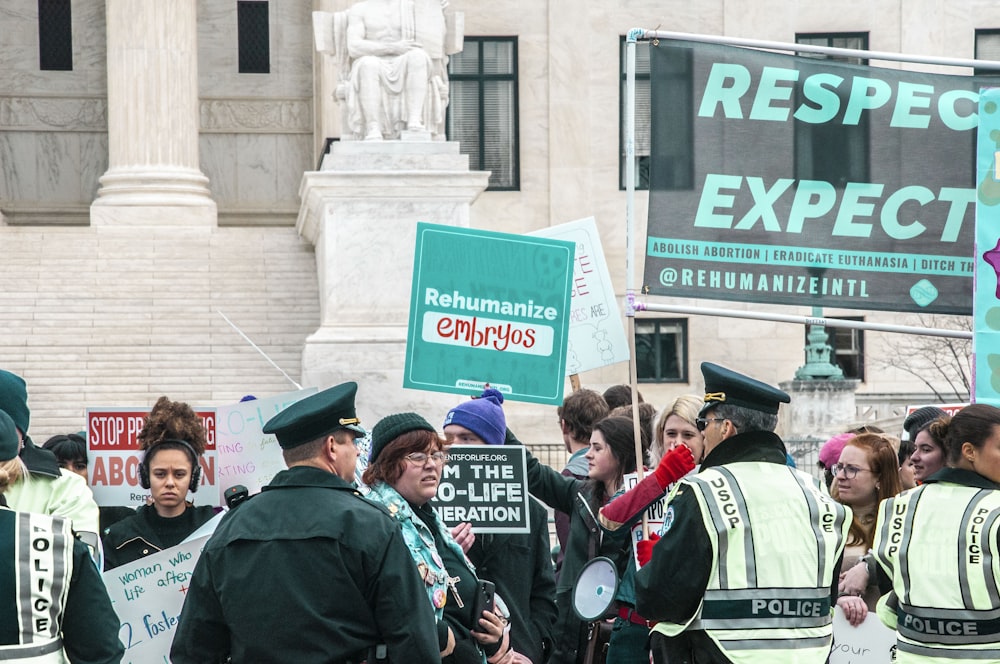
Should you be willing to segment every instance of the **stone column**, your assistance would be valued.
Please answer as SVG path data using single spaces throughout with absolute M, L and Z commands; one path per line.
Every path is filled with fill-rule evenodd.
M 302 385 L 324 388 L 346 380 L 356 380 L 361 387 L 357 407 L 364 426 L 371 427 L 378 418 L 389 413 L 413 410 L 441 417 L 457 399 L 452 395 L 402 389 L 416 225 L 418 221 L 468 228 L 470 205 L 487 186 L 489 173 L 469 170 L 467 156 L 459 154 L 458 142 L 351 141 L 334 143 L 319 172 L 305 172 L 300 190 L 302 205 L 297 223 L 298 232 L 315 245 L 321 308 L 321 327 L 306 340 L 302 365 Z
M 94 226 L 172 225 L 215 226 L 217 209 L 208 189 L 208 178 L 200 171 L 198 143 L 199 125 L 197 57 L 197 0 L 106 0 L 108 91 L 109 170 L 100 178 L 100 189 L 91 209 L 91 221 Z

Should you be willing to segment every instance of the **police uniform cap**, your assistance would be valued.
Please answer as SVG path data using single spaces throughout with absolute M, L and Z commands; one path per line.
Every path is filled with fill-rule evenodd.
M 4 411 L 0 409 L 0 462 L 6 462 L 12 460 L 18 455 L 20 442 L 20 438 L 13 419 Z
M 713 363 L 703 362 L 701 368 L 705 383 L 704 405 L 698 416 L 703 417 L 707 411 L 718 406 L 727 404 L 771 414 L 777 414 L 780 403 L 790 403 L 790 398 L 788 394 L 767 384 Z
M 263 426 L 263 433 L 275 433 L 280 447 L 284 449 L 294 448 L 332 433 L 339 429 L 348 429 L 363 435 L 365 431 L 360 426 L 360 421 L 357 417 L 355 407 L 355 398 L 358 387 L 356 382 L 348 382 L 327 389 L 298 401 L 273 417 Z

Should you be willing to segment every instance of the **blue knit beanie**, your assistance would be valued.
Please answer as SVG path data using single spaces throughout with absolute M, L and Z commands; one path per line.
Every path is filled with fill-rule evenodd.
M 0 370 L 0 408 L 8 414 L 16 426 L 23 434 L 27 434 L 30 418 L 30 413 L 27 403 L 27 395 L 26 384 L 23 378 L 6 370 Z
M 449 411 L 444 422 L 445 427 L 453 424 L 462 426 L 479 436 L 487 445 L 503 445 L 506 433 L 506 421 L 502 406 L 504 399 L 502 393 L 489 387 L 479 397 L 463 403 Z

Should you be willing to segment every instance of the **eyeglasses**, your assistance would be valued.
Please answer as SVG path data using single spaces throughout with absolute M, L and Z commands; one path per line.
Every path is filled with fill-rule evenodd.
M 707 427 L 710 422 L 721 422 L 725 421 L 725 418 L 698 418 L 694 421 L 698 431 L 703 432 Z
M 837 463 L 831 469 L 834 475 L 838 475 L 842 472 L 847 479 L 855 479 L 859 471 L 866 471 L 870 472 L 870 469 L 866 468 L 861 468 L 856 466 Z
M 417 452 L 409 454 L 403 457 L 406 460 L 417 465 L 424 465 L 429 458 L 436 464 L 445 464 L 448 460 L 448 454 L 442 451 L 438 451 L 429 455 L 423 452 Z

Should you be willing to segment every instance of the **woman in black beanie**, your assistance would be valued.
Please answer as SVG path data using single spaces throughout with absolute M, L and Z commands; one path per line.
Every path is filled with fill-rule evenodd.
M 479 664 L 502 661 L 509 648 L 507 631 L 500 617 L 487 610 L 479 617 L 471 614 L 479 581 L 473 567 L 429 503 L 436 494 L 447 456 L 443 449 L 443 442 L 433 427 L 417 413 L 402 413 L 385 417 L 372 428 L 372 453 L 362 481 L 371 488 L 366 498 L 384 506 L 399 523 L 404 539 L 427 589 L 428 598 L 435 610 L 438 623 L 438 638 L 443 664 Z

